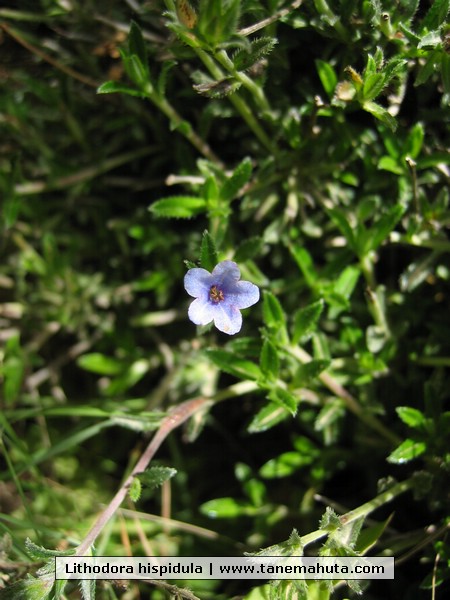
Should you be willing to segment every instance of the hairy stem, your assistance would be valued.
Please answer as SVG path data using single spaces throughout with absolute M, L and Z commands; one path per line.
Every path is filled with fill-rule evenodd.
M 379 507 L 391 501 L 412 488 L 414 484 L 414 479 L 411 478 L 403 482 L 396 484 L 387 490 L 366 503 L 355 509 L 346 513 L 339 518 L 343 526 L 361 518 L 364 518 Z M 305 546 L 326 536 L 328 532 L 324 530 L 320 529 L 300 537 L 302 546 Z

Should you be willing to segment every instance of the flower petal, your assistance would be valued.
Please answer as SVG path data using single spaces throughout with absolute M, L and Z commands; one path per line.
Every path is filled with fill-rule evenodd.
M 191 268 L 186 274 L 184 278 L 184 286 L 188 294 L 196 298 L 203 297 L 207 297 L 210 288 L 212 284 L 212 278 L 210 273 L 206 270 L 202 268 Z
M 211 322 L 215 316 L 215 306 L 201 298 L 196 298 L 190 305 L 188 312 L 189 319 L 196 325 L 205 325 Z
M 230 335 L 232 335 L 240 331 L 242 324 L 242 316 L 239 310 L 235 307 L 226 302 L 222 302 L 214 307 L 214 324 L 219 330 Z
M 228 303 L 239 309 L 247 308 L 258 302 L 260 297 L 259 288 L 253 283 L 246 281 L 238 281 L 235 285 L 231 292 L 225 295 L 225 297 Z
M 226 260 L 219 263 L 215 267 L 212 272 L 211 277 L 214 283 L 226 293 L 227 287 L 234 287 L 238 281 L 240 277 L 240 271 L 236 263 L 230 260 Z

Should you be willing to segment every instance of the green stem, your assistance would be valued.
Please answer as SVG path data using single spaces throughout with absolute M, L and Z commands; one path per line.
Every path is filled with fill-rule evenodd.
M 237 71 L 232 61 L 228 56 L 225 50 L 222 50 L 216 54 L 215 57 L 218 62 L 250 91 L 262 112 L 269 112 L 270 108 L 269 104 L 262 88 L 259 86 L 243 72 Z
M 412 488 L 414 484 L 413 478 L 412 478 L 395 485 L 366 503 L 355 509 L 344 514 L 340 518 L 342 525 L 346 525 L 354 521 L 365 517 L 378 508 L 391 501 L 399 495 L 404 493 Z M 323 530 L 317 530 L 301 537 L 301 543 L 303 547 L 326 536 L 328 532 Z
M 211 161 L 224 168 L 223 163 L 211 149 L 207 143 L 193 130 L 190 124 L 185 121 L 165 98 L 160 96 L 155 91 L 147 92 L 147 96 L 168 118 L 174 127 L 178 129 L 182 134 L 200 153 Z
M 276 154 L 276 148 L 256 119 L 253 112 L 248 105 L 245 100 L 240 97 L 236 92 L 229 97 L 230 101 L 241 115 L 249 127 L 258 139 L 271 154 Z M 213 59 L 203 50 L 197 47 L 195 51 L 206 67 L 216 80 L 220 80 L 223 79 L 224 75 Z

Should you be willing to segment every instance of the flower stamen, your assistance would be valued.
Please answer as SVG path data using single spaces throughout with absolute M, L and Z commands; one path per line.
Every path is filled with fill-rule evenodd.
M 220 289 L 215 285 L 212 285 L 209 292 L 209 297 L 211 301 L 217 304 L 218 303 L 224 300 L 224 295 L 222 290 Z

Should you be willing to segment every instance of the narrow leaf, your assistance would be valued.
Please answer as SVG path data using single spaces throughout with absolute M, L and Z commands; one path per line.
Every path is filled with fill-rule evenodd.
M 288 410 L 293 417 L 297 413 L 297 409 L 299 401 L 300 400 L 288 391 L 280 387 L 275 387 L 269 392 L 268 398 L 272 401 L 279 404 Z
M 379 120 L 383 122 L 391 128 L 391 130 L 395 131 L 397 127 L 397 122 L 393 116 L 384 108 L 378 104 L 372 101 L 365 101 L 363 104 L 363 109 L 370 113 L 374 116 Z
M 142 32 L 138 24 L 133 20 L 131 23 L 128 41 L 129 55 L 136 55 L 142 65 L 147 76 L 147 78 L 149 73 L 148 66 L 148 59 L 147 55 L 146 44 L 143 37 Z
M 97 90 L 97 94 L 122 93 L 133 96 L 140 97 L 146 97 L 145 93 L 141 91 L 116 81 L 108 81 L 99 86 Z
M 365 77 L 362 92 L 363 101 L 372 100 L 378 96 L 383 89 L 385 85 L 385 77 L 383 73 L 375 73 Z
M 80 356 L 77 360 L 77 365 L 83 369 L 92 372 L 102 375 L 117 375 L 124 370 L 125 367 L 123 363 L 115 358 L 109 357 L 100 353 L 90 353 Z
M 200 257 L 200 263 L 203 268 L 211 272 L 218 262 L 218 258 L 216 248 L 214 241 L 212 237 L 206 229 L 203 234 L 202 239 Z
M 296 376 L 296 382 L 300 383 L 303 385 L 316 378 L 325 370 L 330 366 L 331 362 L 329 359 L 314 359 L 307 363 L 300 365 L 297 371 Z
M 225 372 L 243 379 L 248 379 L 255 380 L 261 377 L 261 372 L 258 366 L 254 363 L 248 360 L 241 358 L 230 352 L 223 350 L 214 350 L 210 349 L 205 351 L 208 358 L 220 369 Z
M 316 59 L 315 62 L 316 68 L 323 87 L 329 98 L 333 97 L 336 86 L 338 82 L 338 78 L 336 73 L 334 69 L 331 64 L 320 59 Z
M 272 293 L 268 291 L 263 291 L 263 315 L 265 324 L 270 328 L 278 329 L 285 326 L 286 319 L 283 310 L 279 301 Z
M 133 502 L 137 502 L 139 499 L 141 495 L 142 489 L 142 485 L 140 480 L 137 476 L 133 480 L 131 485 L 129 489 L 129 496 L 132 501 Z
M 296 344 L 301 340 L 309 339 L 316 328 L 317 323 L 323 310 L 324 304 L 322 299 L 316 302 L 298 310 L 295 314 L 292 338 L 293 343 Z
M 193 85 L 193 88 L 201 95 L 210 98 L 222 98 L 230 95 L 238 90 L 242 84 L 233 77 L 228 77 L 217 81 L 202 83 Z
M 288 477 L 299 469 L 312 463 L 314 459 L 314 457 L 310 455 L 303 455 L 299 452 L 293 451 L 288 451 L 275 458 L 271 459 L 262 466 L 259 471 L 260 476 L 269 479 Z
M 290 416 L 290 412 L 282 406 L 273 402 L 270 402 L 261 409 L 258 412 L 253 418 L 248 428 L 249 433 L 258 433 L 266 431 L 270 429 L 286 419 Z
M 396 204 L 390 208 L 390 210 L 382 216 L 376 224 L 371 228 L 368 242 L 369 248 L 365 248 L 368 250 L 373 250 L 377 249 L 395 227 L 403 215 L 405 210 L 403 206 Z
M 150 490 L 156 489 L 156 488 L 161 486 L 164 482 L 172 478 L 177 472 L 177 470 L 173 468 L 161 466 L 154 466 L 141 473 L 136 476 L 144 487 Z
M 235 500 L 233 497 L 224 497 L 211 500 L 202 504 L 200 507 L 200 512 L 205 515 L 211 518 L 234 518 L 245 515 L 253 515 L 257 510 L 253 505 L 248 502 Z
M 318 279 L 318 275 L 314 267 L 312 258 L 310 254 L 306 249 L 302 247 L 294 246 L 290 245 L 289 248 L 294 258 L 304 277 L 306 282 L 310 286 L 308 287 L 314 288 L 316 283 Z
M 262 372 L 267 378 L 272 379 L 276 379 L 278 375 L 279 369 L 279 359 L 277 351 L 274 345 L 270 341 L 266 339 L 263 344 L 261 352 L 260 361 L 260 367 Z
M 263 37 L 253 41 L 248 51 L 244 48 L 238 50 L 232 57 L 235 68 L 238 71 L 244 71 L 252 67 L 257 62 L 266 55 L 269 54 L 277 43 L 276 38 Z
M 396 411 L 398 415 L 403 422 L 410 427 L 414 428 L 418 428 L 423 427 L 426 423 L 426 418 L 424 414 L 420 411 L 414 408 L 406 406 L 398 407 L 397 406 Z
M 422 28 L 425 28 L 429 31 L 437 29 L 443 24 L 446 19 L 450 6 L 450 0 L 434 0 L 431 6 L 421 24 Z
M 151 205 L 150 204 L 149 210 L 158 217 L 171 218 L 189 218 L 206 211 L 206 201 L 202 198 L 186 196 L 174 196 L 158 200 Z
M 418 457 L 423 454 L 426 450 L 426 445 L 424 442 L 416 441 L 408 438 L 397 447 L 387 458 L 388 462 L 395 464 L 404 464 Z
M 353 229 L 344 213 L 340 209 L 336 208 L 332 208 L 327 210 L 328 215 L 329 215 L 342 234 L 346 239 L 351 249 L 356 252 L 357 248 L 355 237 Z
M 221 198 L 226 201 L 230 201 L 236 197 L 242 188 L 250 179 L 252 171 L 252 163 L 250 158 L 246 157 L 236 168 L 231 176 L 224 184 L 220 192 Z
M 243 241 L 238 247 L 235 254 L 234 259 L 237 262 L 243 262 L 254 257 L 258 255 L 263 245 L 263 240 L 260 236 L 255 236 Z

